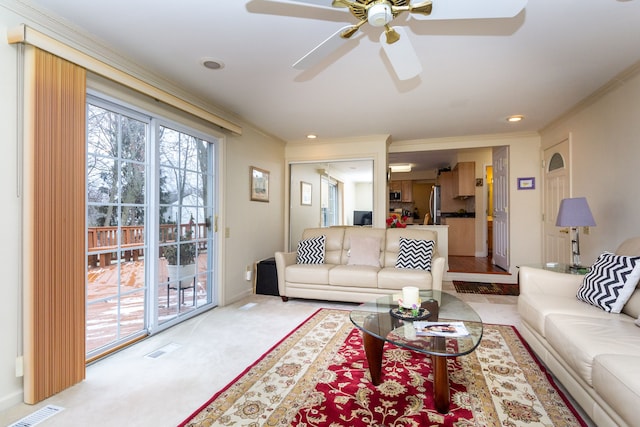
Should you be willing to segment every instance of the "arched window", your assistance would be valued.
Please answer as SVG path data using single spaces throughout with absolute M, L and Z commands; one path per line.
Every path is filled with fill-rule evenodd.
M 557 153 L 554 153 L 549 161 L 548 172 L 552 172 L 559 169 L 563 169 L 565 166 L 564 160 L 561 154 Z

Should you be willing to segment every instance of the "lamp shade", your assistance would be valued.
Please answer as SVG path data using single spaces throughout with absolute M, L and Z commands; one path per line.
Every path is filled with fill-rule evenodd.
M 556 223 L 556 226 L 568 227 L 591 226 L 595 226 L 596 224 L 588 205 L 586 198 L 582 197 L 577 198 L 567 198 L 562 200 L 560 206 Z

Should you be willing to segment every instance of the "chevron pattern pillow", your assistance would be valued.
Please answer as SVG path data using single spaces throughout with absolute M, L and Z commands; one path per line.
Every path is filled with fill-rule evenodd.
M 640 278 L 640 257 L 618 255 L 606 252 L 600 255 L 584 278 L 581 286 L 576 293 L 578 299 L 612 313 L 619 313 L 633 293 Z
M 431 263 L 435 242 L 431 240 L 410 239 L 408 238 L 400 237 L 399 244 L 399 251 L 395 266 L 396 268 L 411 269 L 420 269 L 428 271 L 431 271 Z
M 322 235 L 317 237 L 306 239 L 299 242 L 297 251 L 296 262 L 298 264 L 324 264 L 325 244 L 326 236 Z

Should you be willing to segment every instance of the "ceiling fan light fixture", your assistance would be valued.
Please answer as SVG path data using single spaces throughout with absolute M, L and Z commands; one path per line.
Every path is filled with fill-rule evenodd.
M 391 27 L 387 26 L 386 29 L 385 33 L 386 39 L 386 43 L 391 44 L 397 42 L 400 38 L 400 36 L 397 31 L 395 31 L 393 27 Z
M 377 27 L 381 27 L 387 25 L 393 18 L 391 7 L 386 2 L 376 4 L 370 7 L 368 11 L 368 21 L 370 25 Z

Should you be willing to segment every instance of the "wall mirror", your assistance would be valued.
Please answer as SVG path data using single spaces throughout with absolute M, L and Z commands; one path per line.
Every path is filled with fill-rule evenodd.
M 357 160 L 321 161 L 305 163 L 290 163 L 290 175 L 289 250 L 295 251 L 305 228 L 318 227 L 327 227 L 339 225 L 357 225 L 370 226 L 373 222 L 373 159 Z

